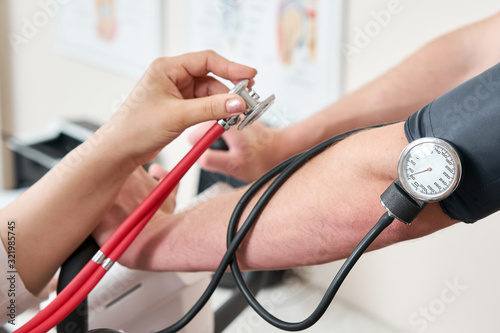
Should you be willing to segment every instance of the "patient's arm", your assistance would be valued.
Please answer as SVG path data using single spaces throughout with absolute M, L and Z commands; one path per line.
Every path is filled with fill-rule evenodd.
M 397 176 L 396 168 L 399 154 L 407 144 L 403 129 L 403 122 L 379 128 L 367 130 L 351 136 L 326 151 L 312 160 L 290 178 L 271 201 L 237 254 L 242 267 L 250 269 L 271 269 L 323 263 L 346 257 L 384 212 L 379 200 L 380 195 Z M 187 211 L 173 215 L 162 213 L 152 221 L 124 255 L 122 262 L 128 266 L 142 269 L 187 271 L 196 270 L 212 270 L 216 268 L 226 249 L 226 229 L 231 214 L 244 189 L 215 198 Z M 376 240 L 372 249 L 379 248 L 401 241 L 426 235 L 456 222 L 445 215 L 437 204 L 430 204 L 412 225 L 408 226 L 396 221 Z M 119 222 L 109 217 L 94 234 L 101 243 Z
M 401 122 L 386 127 L 364 131 L 341 142 L 314 159 L 295 174 L 274 197 L 239 252 L 240 262 L 248 268 L 276 268 L 321 263 L 346 257 L 363 236 L 376 222 L 384 210 L 379 202 L 379 196 L 396 177 L 397 158 L 407 143 Z M 405 118 L 441 94 L 470 77 L 491 66 L 500 59 L 499 48 L 491 47 L 500 26 L 500 13 L 490 18 L 461 29 L 437 39 L 373 82 L 349 95 L 325 110 L 301 123 L 289 127 L 291 133 L 284 142 L 295 151 L 286 154 L 296 153 L 333 135 L 353 128 Z M 123 263 L 132 267 L 159 270 L 213 270 L 225 251 L 226 228 L 232 211 L 244 190 L 240 190 L 211 200 L 195 208 L 176 215 L 161 212 L 146 228 L 123 258 Z M 437 204 L 429 205 L 410 227 L 396 221 L 379 237 L 372 248 L 385 246 L 400 241 L 426 235 L 456 222 L 445 215 Z M 94 235 L 103 242 L 120 222 L 110 214 Z M 279 145 L 280 149 L 270 149 L 276 157 L 283 147 Z

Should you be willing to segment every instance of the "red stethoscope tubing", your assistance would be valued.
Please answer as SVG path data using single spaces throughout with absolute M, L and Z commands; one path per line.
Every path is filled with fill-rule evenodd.
M 169 195 L 185 174 L 203 153 L 207 149 L 226 131 L 219 123 L 215 123 L 207 132 L 192 148 L 186 155 L 117 229 L 100 249 L 106 258 L 117 261 Z M 107 272 L 102 265 L 98 264 L 91 260 L 51 303 L 28 322 L 13 333 L 39 332 L 44 333 L 56 325 L 77 307 Z
M 37 333 L 44 333 L 46 332 L 56 325 L 73 311 L 87 296 L 107 272 L 102 265 L 98 265 L 93 272 L 88 278 L 65 302 L 61 304 L 59 308 L 54 308 L 53 313 L 30 332 Z M 154 214 L 154 212 L 142 219 L 118 247 L 112 253 L 118 257 L 125 251 L 128 246 L 122 245 L 124 243 L 131 243 L 147 223 Z

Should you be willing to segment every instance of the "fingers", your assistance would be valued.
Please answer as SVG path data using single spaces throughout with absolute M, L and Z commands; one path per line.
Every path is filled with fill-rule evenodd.
M 242 160 L 243 158 L 241 154 L 243 148 L 247 142 L 240 131 L 230 130 L 223 134 L 223 137 L 229 147 L 229 151 L 224 151 L 209 149 L 201 156 L 198 163 L 202 169 L 209 171 L 222 173 L 231 176 L 237 176 L 241 172 L 243 163 Z M 188 139 L 193 146 L 206 132 L 212 124 L 210 123 L 205 123 L 196 127 L 196 128 L 188 137 Z
M 149 168 L 148 171 L 149 175 L 159 181 L 161 181 L 168 173 L 168 171 L 158 164 L 157 163 L 153 163 Z
M 157 163 L 153 163 L 149 168 L 148 171 L 149 175 L 159 181 L 162 181 L 168 174 L 170 172 Z M 177 194 L 179 186 L 179 184 L 178 184 L 171 193 L 170 196 L 173 198 L 175 198 Z
M 244 101 L 240 96 L 231 94 L 220 94 L 201 98 L 186 100 L 181 100 L 177 101 L 181 104 L 180 110 L 183 110 L 182 118 L 179 119 L 182 129 L 184 129 L 199 123 L 211 120 L 216 120 L 228 118 L 236 116 L 242 113 L 245 111 L 246 105 Z
M 194 97 L 203 97 L 218 94 L 228 93 L 229 89 L 221 82 L 215 78 L 211 76 L 205 76 L 207 77 L 197 78 L 195 82 L 194 93 Z
M 197 163 L 205 170 L 212 172 L 216 172 L 231 176 L 236 176 L 240 170 L 239 161 L 240 159 L 232 154 L 225 151 L 211 150 L 207 150 L 200 158 Z
M 153 163 L 149 168 L 148 171 L 149 175 L 159 181 L 163 180 L 168 174 L 169 172 L 157 163 Z M 163 208 L 168 212 L 173 212 L 175 208 L 176 204 L 176 198 L 178 191 L 179 187 L 178 183 L 175 188 L 172 191 L 167 199 L 162 205 Z
M 258 73 L 255 69 L 250 67 L 232 62 L 226 59 L 215 52 L 210 50 L 199 52 L 186 54 L 180 57 L 175 57 L 171 60 L 182 66 L 189 75 L 193 77 L 201 77 L 211 72 L 220 77 L 230 80 L 234 83 L 243 79 L 251 79 Z M 175 82 L 180 78 L 176 78 Z M 174 72 L 173 74 L 179 74 Z
M 230 89 L 224 84 L 214 77 L 209 75 L 202 77 L 197 77 L 194 83 L 195 84 L 194 93 L 194 97 L 201 97 L 213 95 L 218 94 L 227 93 Z M 249 80 L 247 87 L 251 87 L 256 82 L 252 79 L 246 79 Z M 234 81 L 235 85 L 241 81 L 241 80 Z
M 211 96 L 211 95 L 227 93 L 230 89 L 224 84 L 212 76 L 205 76 L 207 77 L 196 78 L 194 92 L 194 97 L 198 97 Z M 247 87 L 252 87 L 254 83 L 255 83 L 253 79 L 249 79 Z M 240 79 L 234 83 L 236 84 L 239 83 Z

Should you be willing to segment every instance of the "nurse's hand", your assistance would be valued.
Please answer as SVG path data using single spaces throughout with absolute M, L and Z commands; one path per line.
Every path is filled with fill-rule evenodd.
M 281 130 L 272 128 L 258 121 L 243 131 L 227 131 L 222 137 L 228 147 L 228 151 L 210 149 L 204 152 L 198 161 L 201 167 L 208 171 L 220 173 L 245 181 L 252 181 L 258 179 L 266 172 L 286 158 L 286 156 L 281 156 L 285 144 Z M 189 141 L 193 144 L 199 140 L 207 130 L 210 124 L 203 124 L 196 127 L 189 137 Z
M 256 74 L 256 70 L 249 67 L 231 62 L 212 51 L 204 51 L 168 58 L 160 58 L 154 61 L 132 91 L 124 103 L 112 117 L 96 134 L 98 138 L 108 143 L 113 149 L 113 154 L 127 157 L 126 162 L 132 162 L 135 167 L 150 161 L 169 143 L 188 127 L 201 122 L 231 117 L 243 112 L 245 108 L 244 100 L 239 95 L 227 95 L 228 88 L 208 73 L 212 73 L 220 77 L 236 83 L 244 79 L 252 79 Z

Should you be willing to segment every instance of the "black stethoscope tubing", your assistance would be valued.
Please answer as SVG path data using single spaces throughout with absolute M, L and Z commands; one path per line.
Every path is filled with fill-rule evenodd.
M 337 273 L 325 294 L 312 314 L 300 322 L 286 322 L 274 316 L 265 309 L 255 298 L 242 276 L 235 253 L 254 224 L 268 203 L 281 186 L 301 167 L 311 159 L 343 139 L 366 128 L 361 128 L 331 138 L 316 146 L 285 161 L 275 167 L 251 185 L 239 201 L 234 210 L 229 222 L 227 237 L 227 250 L 205 291 L 189 311 L 178 321 L 169 327 L 156 333 L 169 333 L 178 331 L 187 325 L 206 304 L 214 292 L 227 268 L 230 267 L 237 285 L 244 297 L 252 308 L 265 320 L 272 325 L 283 330 L 292 331 L 303 330 L 310 327 L 316 323 L 326 311 L 347 275 L 364 252 L 385 228 L 391 224 L 394 218 L 387 213 L 383 214 L 376 224 L 359 243 Z M 272 182 L 262 195 L 238 231 L 236 231 L 242 214 L 252 198 L 256 195 L 259 190 L 272 180 Z M 114 332 L 108 329 L 92 330 L 92 332 Z M 384 125 L 372 126 L 379 127 Z
M 316 323 L 324 313 L 330 304 L 345 278 L 362 254 L 374 240 L 395 219 L 387 213 L 383 214 L 378 222 L 361 241 L 344 263 L 335 277 L 319 304 L 312 314 L 303 321 L 294 323 L 281 320 L 266 311 L 255 298 L 242 277 L 235 254 L 247 234 L 259 217 L 263 210 L 274 195 L 290 176 L 311 159 L 336 143 L 357 132 L 365 128 L 354 130 L 331 138 L 316 146 L 285 161 L 275 167 L 251 185 L 239 201 L 234 210 L 228 226 L 227 243 L 227 250 L 206 290 L 195 304 L 179 321 L 167 328 L 156 333 L 166 333 L 175 332 L 183 328 L 206 304 L 216 288 L 228 266 L 230 267 L 238 287 L 247 301 L 258 314 L 272 325 L 284 330 L 295 331 L 306 329 Z M 277 177 L 264 192 L 246 219 L 240 229 L 236 232 L 242 213 L 250 201 L 260 189 L 275 177 Z M 385 125 L 373 126 L 378 127 Z

